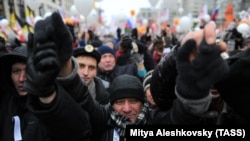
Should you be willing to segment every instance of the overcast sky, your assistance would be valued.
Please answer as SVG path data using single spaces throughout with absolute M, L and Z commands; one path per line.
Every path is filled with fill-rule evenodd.
M 146 8 L 151 7 L 149 0 L 102 0 L 101 2 L 97 2 L 97 6 L 102 7 L 100 8 L 104 9 L 105 13 L 109 15 L 114 15 L 120 12 L 125 13 L 123 14 L 129 15 L 131 10 L 135 10 L 135 12 L 138 12 L 139 8 Z M 158 4 L 159 4 L 161 0 L 159 0 Z

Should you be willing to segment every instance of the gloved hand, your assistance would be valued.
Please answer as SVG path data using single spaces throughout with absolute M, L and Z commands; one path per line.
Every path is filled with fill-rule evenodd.
M 116 31 L 117 35 L 117 37 L 120 41 L 121 37 L 121 28 L 118 27 Z
M 131 36 L 126 34 L 122 36 L 120 45 L 123 51 L 125 52 L 129 51 L 133 48 L 131 42 L 132 44 L 133 40 Z
M 136 63 L 137 65 L 140 64 L 144 63 L 144 54 L 139 53 L 139 48 L 140 50 L 139 45 L 142 46 L 142 44 L 138 44 L 138 41 L 137 43 L 133 41 L 134 42 L 131 42 L 132 49 L 131 50 L 131 54 L 129 59 L 129 63 Z
M 34 30 L 34 44 L 36 47 L 37 43 L 43 44 L 42 43 L 50 41 L 55 43 L 57 48 L 58 48 L 57 51 L 60 56 L 59 57 L 61 62 L 65 62 L 69 60 L 72 55 L 73 51 L 73 38 L 69 30 L 65 24 L 64 23 L 59 13 L 55 12 L 52 15 L 43 20 L 39 20 L 35 25 Z
M 88 40 L 94 40 L 95 39 L 95 35 L 93 31 L 91 30 L 86 31 L 88 32 L 89 38 Z
M 216 82 L 222 79 L 227 75 L 229 71 L 229 67 L 226 62 L 222 59 L 220 55 L 221 51 L 218 46 L 214 44 L 210 45 L 207 44 L 204 38 L 201 42 L 199 46 L 199 51 L 197 55 L 194 60 L 190 60 L 190 56 L 196 48 L 196 42 L 192 39 L 188 39 L 179 49 L 177 55 L 177 62 L 176 62 L 178 74 L 177 79 L 177 84 L 176 89 L 178 94 L 182 97 L 186 99 L 190 99 L 194 100 L 201 99 L 208 96 L 210 87 Z
M 144 58 L 143 54 L 135 53 L 134 53 L 130 56 L 129 61 L 129 63 L 136 63 L 137 65 L 140 64 L 144 63 Z
M 33 34 L 31 33 L 29 34 L 28 43 L 28 60 L 26 70 L 27 75 L 27 79 L 24 84 L 24 88 L 31 94 L 40 97 L 46 97 L 51 95 L 55 90 L 55 80 L 59 72 L 60 68 L 60 62 L 57 53 L 56 53 L 58 49 L 54 42 L 46 42 L 39 44 L 34 45 Z
M 138 33 L 137 28 L 133 28 L 132 31 L 131 35 L 133 39 L 138 40 Z

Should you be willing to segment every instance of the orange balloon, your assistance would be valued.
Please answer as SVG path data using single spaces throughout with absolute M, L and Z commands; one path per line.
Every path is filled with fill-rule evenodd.
M 135 14 L 135 10 L 133 8 L 130 12 L 131 16 L 134 16 Z
M 74 21 L 70 18 L 68 17 L 64 19 L 64 23 L 67 24 L 73 25 L 74 23 Z
M 179 18 L 174 18 L 174 25 L 179 25 Z
M 146 31 L 147 27 L 145 26 L 141 26 L 137 28 L 138 33 L 141 35 L 145 33 L 146 33 Z

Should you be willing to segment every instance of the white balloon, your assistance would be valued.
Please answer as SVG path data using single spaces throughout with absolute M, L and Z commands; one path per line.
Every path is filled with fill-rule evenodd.
M 86 17 L 88 16 L 93 8 L 94 4 L 94 0 L 74 0 L 74 5 L 76 6 L 77 10 L 79 13 L 80 14 L 81 14 Z
M 178 10 L 179 14 L 181 15 L 183 12 L 184 10 L 181 6 Z
M 71 16 L 77 16 L 78 15 L 78 11 L 75 5 L 72 5 L 70 8 Z
M 159 0 L 149 0 L 149 2 L 151 5 L 151 6 L 155 7 L 157 4 Z
M 180 28 L 182 32 L 186 32 L 190 31 L 192 26 L 192 22 L 190 18 L 186 16 L 182 16 L 184 17 L 181 17 L 179 24 Z
M 243 36 L 247 34 L 249 31 L 249 25 L 246 24 L 246 23 L 242 23 L 237 26 L 237 31 L 240 32 Z
M 96 10 L 94 9 L 92 9 L 90 14 L 88 15 L 87 19 L 87 23 L 90 24 L 97 24 L 98 22 L 98 15 Z
M 34 10 L 38 9 L 41 4 L 40 0 L 27 0 L 27 2 L 26 0 L 27 4 L 29 7 L 30 8 L 33 10 Z
M 207 22 L 211 21 L 210 20 L 210 15 L 206 14 L 204 17 L 204 21 Z
M 84 23 L 85 21 L 85 17 L 82 15 L 79 16 L 79 21 L 80 23 Z
M 6 19 L 2 19 L 0 22 L 1 26 L 5 28 L 5 27 L 9 25 L 9 21 Z

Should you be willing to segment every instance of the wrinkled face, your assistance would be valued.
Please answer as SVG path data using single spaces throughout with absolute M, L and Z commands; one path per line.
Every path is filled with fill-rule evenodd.
M 93 80 L 97 73 L 97 60 L 94 58 L 90 56 L 79 56 L 76 58 L 79 65 L 78 72 L 79 76 L 84 80 L 86 84 L 88 84 Z
M 15 63 L 12 65 L 11 72 L 11 78 L 14 85 L 14 86 L 21 97 L 22 96 L 27 95 L 27 93 L 24 89 L 23 86 L 26 79 L 26 64 L 24 63 Z
M 113 69 L 115 66 L 115 56 L 114 56 L 110 53 L 106 53 L 102 55 L 101 58 L 100 62 L 98 66 L 102 71 L 109 71 L 113 70 Z
M 119 99 L 114 102 L 112 106 L 115 111 L 121 115 L 122 115 L 128 118 L 133 122 L 135 122 L 137 118 L 141 112 L 142 106 L 143 108 L 143 103 L 140 101 L 136 99 L 132 98 L 122 98 L 124 99 Z

